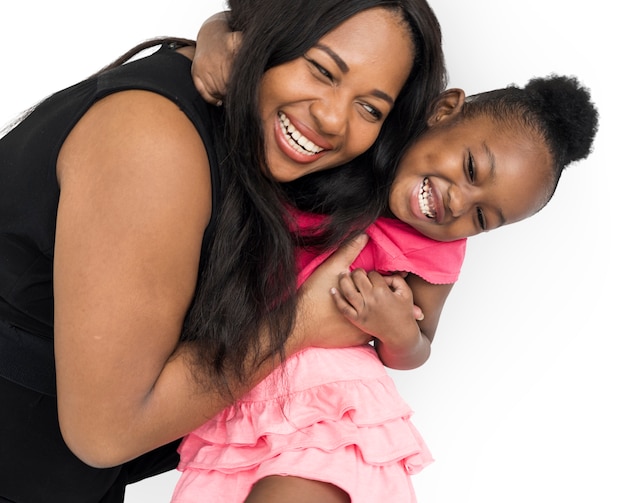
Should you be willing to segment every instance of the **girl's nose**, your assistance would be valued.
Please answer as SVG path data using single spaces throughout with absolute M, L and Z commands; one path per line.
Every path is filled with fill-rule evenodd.
M 448 190 L 448 208 L 453 217 L 457 218 L 467 213 L 470 207 L 470 196 L 466 190 L 456 185 L 451 185 Z

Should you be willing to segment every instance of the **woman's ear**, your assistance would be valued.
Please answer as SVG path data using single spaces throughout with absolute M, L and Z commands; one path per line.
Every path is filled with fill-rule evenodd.
M 432 127 L 444 121 L 457 116 L 462 109 L 465 102 L 465 93 L 462 89 L 456 88 L 451 88 L 440 94 L 438 98 L 435 100 L 431 109 L 432 110 L 427 122 L 428 126 Z

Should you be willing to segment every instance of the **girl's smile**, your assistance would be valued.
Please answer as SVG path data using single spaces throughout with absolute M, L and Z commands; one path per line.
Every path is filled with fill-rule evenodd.
M 420 218 L 425 217 L 438 223 L 441 223 L 441 218 L 444 214 L 443 209 L 443 204 L 441 195 L 430 181 L 429 177 L 424 177 L 421 183 L 416 188 L 414 199 L 417 203 L 412 203 L 413 211 L 416 218 Z
M 519 123 L 514 126 L 501 124 L 492 118 L 483 115 L 467 118 L 460 113 L 464 99 L 461 90 L 450 90 L 429 122 L 429 128 L 406 152 L 401 160 L 390 192 L 389 207 L 394 216 L 435 240 L 448 241 L 467 237 L 524 219 L 541 209 L 548 202 L 553 186 L 552 159 L 544 141 Z

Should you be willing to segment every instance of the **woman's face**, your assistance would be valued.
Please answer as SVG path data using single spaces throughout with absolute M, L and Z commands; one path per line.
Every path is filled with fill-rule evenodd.
M 414 47 L 406 24 L 398 14 L 384 8 L 373 8 L 356 14 L 323 37 L 301 57 L 268 70 L 261 81 L 260 104 L 265 141 L 266 160 L 271 176 L 279 182 L 288 182 L 310 173 L 338 166 L 351 160 L 363 153 L 373 144 L 412 68 Z
M 467 237 L 527 218 L 547 204 L 554 185 L 554 176 L 552 172 L 552 159 L 544 142 L 531 133 L 505 127 L 487 117 L 478 116 L 470 119 L 446 120 L 429 128 L 403 156 L 391 189 L 389 204 L 391 212 L 398 218 L 428 237 L 442 241 L 449 241 Z

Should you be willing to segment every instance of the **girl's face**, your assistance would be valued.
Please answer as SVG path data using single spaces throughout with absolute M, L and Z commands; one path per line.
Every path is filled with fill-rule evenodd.
M 467 237 L 527 218 L 542 208 L 548 201 L 553 188 L 552 159 L 544 142 L 531 133 L 502 126 L 488 117 L 481 115 L 473 118 L 456 120 L 450 116 L 430 119 L 432 125 L 403 156 L 390 192 L 390 209 L 395 216 L 428 237 L 441 241 L 449 241 Z
M 414 47 L 406 25 L 398 14 L 383 8 L 372 8 L 356 14 L 323 37 L 301 57 L 268 70 L 263 77 L 260 90 L 260 104 L 265 142 L 266 161 L 271 175 L 278 182 L 288 182 L 310 173 L 338 166 L 351 160 L 363 153 L 373 144 L 412 68 Z

